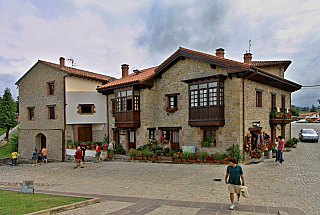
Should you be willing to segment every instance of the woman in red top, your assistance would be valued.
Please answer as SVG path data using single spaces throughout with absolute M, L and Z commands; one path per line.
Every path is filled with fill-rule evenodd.
M 79 165 L 80 167 L 80 163 L 81 164 L 81 168 L 84 168 L 83 163 L 81 162 L 82 156 L 82 152 L 80 148 L 81 147 L 77 147 L 77 152 L 76 150 L 74 157 L 75 155 L 76 165 L 74 168 L 76 169 Z
M 277 154 L 278 152 L 279 165 L 281 165 L 284 160 L 283 157 L 283 152 L 285 144 L 284 138 L 280 136 L 278 137 L 279 139 L 278 149 Z
M 101 159 L 100 158 L 101 151 L 100 150 L 100 146 L 98 145 L 96 145 L 96 150 L 95 159 L 95 163 L 100 162 Z

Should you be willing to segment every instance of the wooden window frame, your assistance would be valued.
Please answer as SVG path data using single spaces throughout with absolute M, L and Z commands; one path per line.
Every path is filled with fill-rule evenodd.
M 78 104 L 77 109 L 77 113 L 80 115 L 94 115 L 92 114 L 97 113 L 95 112 L 95 108 L 94 104 Z M 90 105 L 90 108 L 91 112 L 83 112 L 85 107 L 89 107 Z
M 30 121 L 35 121 L 35 107 L 34 106 L 32 107 L 27 107 L 27 120 Z
M 178 95 L 180 95 L 180 93 L 174 93 L 172 94 L 165 94 L 165 107 L 167 108 L 169 108 L 174 109 L 172 108 L 177 108 L 178 111 Z
M 208 137 L 207 132 L 210 132 L 210 135 L 209 136 L 212 141 L 213 139 L 214 137 L 215 139 L 215 145 L 212 145 L 212 147 L 216 147 L 217 141 L 217 137 L 216 139 L 217 135 L 217 129 L 210 129 L 204 128 L 203 131 L 203 141 L 205 137 Z M 211 134 L 214 132 L 214 135 Z
M 47 90 L 46 93 L 47 91 L 47 96 L 55 96 L 56 94 L 56 82 L 54 81 L 48 81 L 50 82 L 46 82 L 47 86 Z
M 126 88 L 124 89 L 115 91 L 115 112 L 120 112 L 135 111 L 139 111 L 140 109 L 140 91 L 132 88 Z M 131 109 L 128 108 L 128 101 L 131 96 Z M 128 95 L 128 91 L 131 91 L 131 95 Z M 119 96 L 116 95 L 119 93 Z
M 56 120 L 57 118 L 56 109 L 56 105 L 47 105 L 47 119 L 50 120 Z M 52 112 L 51 112 L 53 109 L 53 115 L 54 115 L 52 118 Z
M 148 134 L 149 139 L 153 139 L 155 136 L 155 132 L 156 128 L 148 128 L 147 130 L 149 131 Z
M 263 94 L 262 96 L 263 90 L 258 89 L 254 90 L 256 91 L 256 102 L 255 106 L 258 107 L 262 107 L 263 106 L 262 102 L 262 98 Z

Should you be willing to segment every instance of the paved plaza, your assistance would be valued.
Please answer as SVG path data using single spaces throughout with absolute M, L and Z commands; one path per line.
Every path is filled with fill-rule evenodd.
M 305 143 L 298 143 L 298 147 L 289 152 L 284 153 L 285 162 L 281 165 L 274 163 L 272 158 L 258 164 L 242 165 L 246 183 L 250 193 L 249 198 L 241 198 L 241 204 L 236 206 L 234 212 L 228 209 L 230 204 L 227 188 L 223 181 L 227 165 L 203 164 L 167 164 L 111 161 L 99 163 L 86 163 L 84 168 L 73 169 L 75 163 L 51 163 L 32 167 L 30 164 L 21 164 L 15 167 L 7 166 L 0 166 L 0 188 L 20 189 L 23 180 L 35 180 L 35 192 L 44 192 L 69 195 L 101 197 L 102 203 L 61 213 L 62 214 L 186 214 L 199 214 L 276 214 L 279 209 L 290 214 L 320 214 L 320 175 L 319 171 L 320 159 L 319 143 Z M 222 181 L 214 181 L 214 179 L 222 179 Z

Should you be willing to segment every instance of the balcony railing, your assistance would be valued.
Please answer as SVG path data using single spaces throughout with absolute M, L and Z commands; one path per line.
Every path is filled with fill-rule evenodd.
M 115 112 L 115 126 L 118 127 L 140 127 L 140 111 L 125 111 L 121 112 Z
M 195 107 L 189 108 L 189 126 L 196 127 L 216 126 L 222 126 L 225 124 L 224 113 L 224 106 L 213 106 L 209 107 Z

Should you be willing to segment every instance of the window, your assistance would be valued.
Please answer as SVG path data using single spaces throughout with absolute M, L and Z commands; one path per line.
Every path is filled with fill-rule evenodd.
M 199 107 L 218 106 L 223 106 L 224 104 L 224 84 L 222 81 L 218 82 L 219 81 L 213 81 L 213 82 L 197 84 L 193 84 L 189 86 L 190 96 L 190 107 Z
M 28 113 L 28 120 L 33 121 L 34 119 L 34 111 L 35 107 L 27 107 Z
M 204 130 L 203 139 L 203 140 L 207 140 L 208 142 L 212 142 L 212 145 L 216 145 L 216 130 Z
M 47 95 L 55 95 L 55 81 L 49 81 L 51 82 L 47 82 Z
M 138 111 L 139 109 L 139 90 L 129 90 L 125 91 L 117 92 L 115 93 L 116 99 L 116 110 L 117 112 L 124 111 L 131 111 L 133 110 Z
M 179 143 L 179 130 L 162 130 L 162 135 L 164 138 L 165 139 L 171 142 L 172 143 Z
M 262 92 L 264 91 L 256 89 L 256 107 L 262 107 Z
M 48 113 L 48 119 L 56 119 L 56 114 L 55 113 L 56 109 L 56 105 L 47 105 Z
M 169 108 L 173 108 L 177 107 L 177 96 L 176 95 L 174 96 L 168 96 L 169 102 Z
M 284 112 L 286 111 L 285 108 L 285 97 L 283 94 L 281 97 L 282 101 L 281 99 L 281 106 L 282 110 L 280 111 Z
M 78 112 L 76 113 L 81 114 L 91 114 L 95 113 L 94 108 L 95 108 L 94 104 L 79 104 L 77 108 L 78 108 Z
M 155 136 L 155 128 L 151 128 L 147 130 L 149 130 L 149 139 L 153 139 Z

